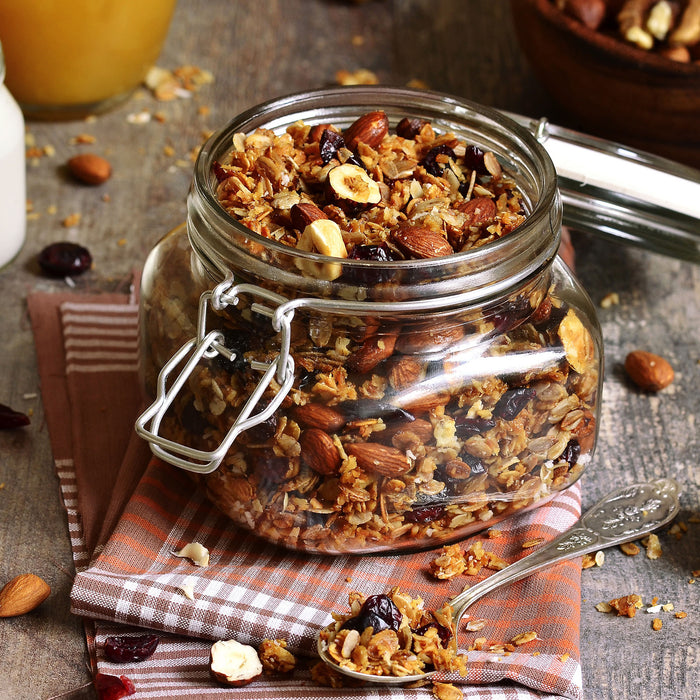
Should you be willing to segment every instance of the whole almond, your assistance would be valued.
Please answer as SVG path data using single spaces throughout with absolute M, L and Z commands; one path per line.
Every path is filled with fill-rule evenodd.
M 386 442 L 391 442 L 396 448 L 401 446 L 396 443 L 404 444 L 409 440 L 414 439 L 423 444 L 427 444 L 434 436 L 434 431 L 433 426 L 428 420 L 417 418 L 412 421 L 407 421 L 396 424 L 393 423 L 378 435 Z
M 67 163 L 67 167 L 72 176 L 76 179 L 86 184 L 93 185 L 98 185 L 103 183 L 110 178 L 112 169 L 109 161 L 95 154 L 85 153 L 70 158 Z
M 422 379 L 425 374 L 425 363 L 413 357 L 401 356 L 392 361 L 387 373 L 387 377 L 392 388 L 399 390 L 406 388 L 415 384 Z
M 407 473 L 412 467 L 411 461 L 405 454 L 396 448 L 378 443 L 350 443 L 344 446 L 348 454 L 354 456 L 359 467 L 366 471 L 379 473 L 386 476 L 395 476 Z
M 404 252 L 415 258 L 425 259 L 446 256 L 454 253 L 452 246 L 442 234 L 424 226 L 416 225 L 406 225 L 397 227 L 391 234 L 394 241 Z
M 384 111 L 373 111 L 365 114 L 360 117 L 347 128 L 344 133 L 344 138 L 346 146 L 349 150 L 354 150 L 359 143 L 363 143 L 372 148 L 376 148 L 382 141 L 387 134 L 389 129 L 389 121 Z
M 307 428 L 318 428 L 326 432 L 335 432 L 341 428 L 347 422 L 343 414 L 331 407 L 316 403 L 309 403 L 295 408 L 293 414 L 298 423 Z
M 488 222 L 492 221 L 496 213 L 496 206 L 492 199 L 485 197 L 478 197 L 462 202 L 456 208 L 465 215 L 465 220 L 464 227 L 479 227 Z
M 370 372 L 381 362 L 391 356 L 394 350 L 397 334 L 382 334 L 371 337 L 364 341 L 363 345 L 348 357 L 346 364 L 347 368 L 352 372 L 363 374 Z
M 42 578 L 30 573 L 26 573 L 18 576 L 7 583 L 0 591 L 0 618 L 17 616 L 27 613 L 39 606 L 52 592 L 49 586 Z
M 463 338 L 465 333 L 464 326 L 458 323 L 434 322 L 433 323 L 412 327 L 408 331 L 405 327 L 396 344 L 397 352 L 409 354 L 418 354 L 431 351 L 444 350 L 450 348 Z
M 333 475 L 338 473 L 342 462 L 340 454 L 331 436 L 319 428 L 309 428 L 303 432 L 299 440 L 302 460 L 315 472 L 325 475 Z
M 654 392 L 659 391 L 670 385 L 674 378 L 674 371 L 670 364 L 663 357 L 646 351 L 636 350 L 627 355 L 625 362 L 625 369 L 629 377 L 636 385 L 645 390 Z
M 304 231 L 307 225 L 316 220 L 328 218 L 320 208 L 311 202 L 302 202 L 292 206 L 290 210 L 290 215 L 293 226 L 300 231 Z

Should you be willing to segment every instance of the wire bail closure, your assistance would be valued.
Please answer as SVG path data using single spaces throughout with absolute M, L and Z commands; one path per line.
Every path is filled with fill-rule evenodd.
M 216 470 L 240 433 L 268 419 L 284 400 L 292 386 L 294 379 L 294 360 L 290 353 L 291 324 L 294 314 L 294 306 L 287 306 L 281 313 L 279 307 L 289 301 L 284 297 L 252 284 L 234 284 L 234 279 L 230 276 L 212 290 L 202 293 L 199 302 L 197 336 L 184 344 L 163 367 L 158 376 L 156 400 L 137 419 L 135 427 L 137 434 L 148 442 L 154 455 L 173 465 L 195 473 L 208 474 Z M 275 332 L 280 334 L 280 352 L 271 363 L 252 362 L 250 367 L 263 373 L 258 384 L 249 397 L 218 447 L 210 451 L 199 450 L 165 438 L 158 433 L 166 413 L 201 359 L 213 359 L 219 354 L 232 361 L 237 354 L 225 346 L 223 332 L 216 330 L 206 331 L 207 312 L 210 305 L 214 311 L 223 311 L 227 306 L 236 304 L 241 294 L 259 296 L 277 309 L 254 301 L 251 310 L 269 318 Z M 268 404 L 261 408 L 257 405 L 274 378 L 281 387 Z M 185 366 L 168 388 L 168 379 L 170 375 L 188 357 Z

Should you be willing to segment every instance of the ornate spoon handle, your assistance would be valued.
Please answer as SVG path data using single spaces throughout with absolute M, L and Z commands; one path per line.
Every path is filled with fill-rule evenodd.
M 578 524 L 538 550 L 497 572 L 452 599 L 453 615 L 456 625 L 468 607 L 478 599 L 503 585 L 517 581 L 553 564 L 642 537 L 667 523 L 677 514 L 679 507 L 678 497 L 680 489 L 678 483 L 670 478 L 651 482 L 631 485 L 610 493 L 583 515 Z

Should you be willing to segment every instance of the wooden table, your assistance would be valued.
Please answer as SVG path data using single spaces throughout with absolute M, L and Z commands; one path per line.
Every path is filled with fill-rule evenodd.
M 34 259 L 47 243 L 68 238 L 88 246 L 95 260 L 94 270 L 75 281 L 79 290 L 118 288 L 159 237 L 183 220 L 191 169 L 190 155 L 207 134 L 245 108 L 280 94 L 332 84 L 337 70 L 371 69 L 386 84 L 403 85 L 417 79 L 432 88 L 504 109 L 567 124 L 537 84 L 517 46 L 506 3 L 489 0 L 372 0 L 362 3 L 321 0 L 256 1 L 181 0 L 159 65 L 170 68 L 189 63 L 211 71 L 216 81 L 188 99 L 157 103 L 149 92 L 140 92 L 114 111 L 89 122 L 31 123 L 27 128 L 37 147 L 54 153 L 28 161 L 28 196 L 33 204 L 26 245 L 16 260 L 0 273 L 0 402 L 34 414 L 29 429 L 0 432 L 0 583 L 26 570 L 45 577 L 54 593 L 36 612 L 0 622 L 0 697 L 15 700 L 45 698 L 76 688 L 89 680 L 81 621 L 69 614 L 69 594 L 73 570 L 65 514 L 60 501 L 42 409 L 33 341 L 24 299 L 31 290 L 65 289 L 65 283 L 42 278 Z M 610 550 L 602 567 L 584 571 L 581 624 L 584 685 L 587 698 L 665 700 L 694 697 L 700 684 L 698 626 L 700 584 L 690 585 L 691 570 L 699 568 L 698 479 L 700 456 L 700 267 L 577 234 L 578 274 L 596 304 L 612 291 L 619 295 L 620 304 L 598 309 L 605 339 L 606 369 L 600 440 L 596 457 L 584 479 L 584 507 L 613 487 L 670 475 L 684 484 L 681 519 L 689 525 L 683 538 L 663 537 L 664 557 L 655 561 Z M 628 383 L 621 367 L 627 352 L 639 347 L 667 357 L 676 369 L 676 382 L 658 395 L 641 394 Z M 652 632 L 652 615 L 640 613 L 633 619 L 604 615 L 593 608 L 597 602 L 636 592 L 648 601 L 654 596 L 689 614 L 684 620 L 665 612 L 663 630 Z M 104 155 L 113 163 L 114 177 L 99 189 L 78 186 L 60 168 L 71 155 L 88 150 Z M 143 110 L 162 113 L 163 119 L 135 125 L 128 117 Z M 82 214 L 79 226 L 66 230 L 61 222 L 75 212 Z M 96 137 L 92 146 L 72 143 L 80 133 Z

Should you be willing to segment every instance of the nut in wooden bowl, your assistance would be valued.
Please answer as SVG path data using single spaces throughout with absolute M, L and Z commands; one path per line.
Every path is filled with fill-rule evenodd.
M 552 97 L 582 130 L 700 168 L 700 17 L 698 0 L 684 0 L 675 3 L 621 0 L 511 0 L 512 17 L 520 45 L 537 77 Z

